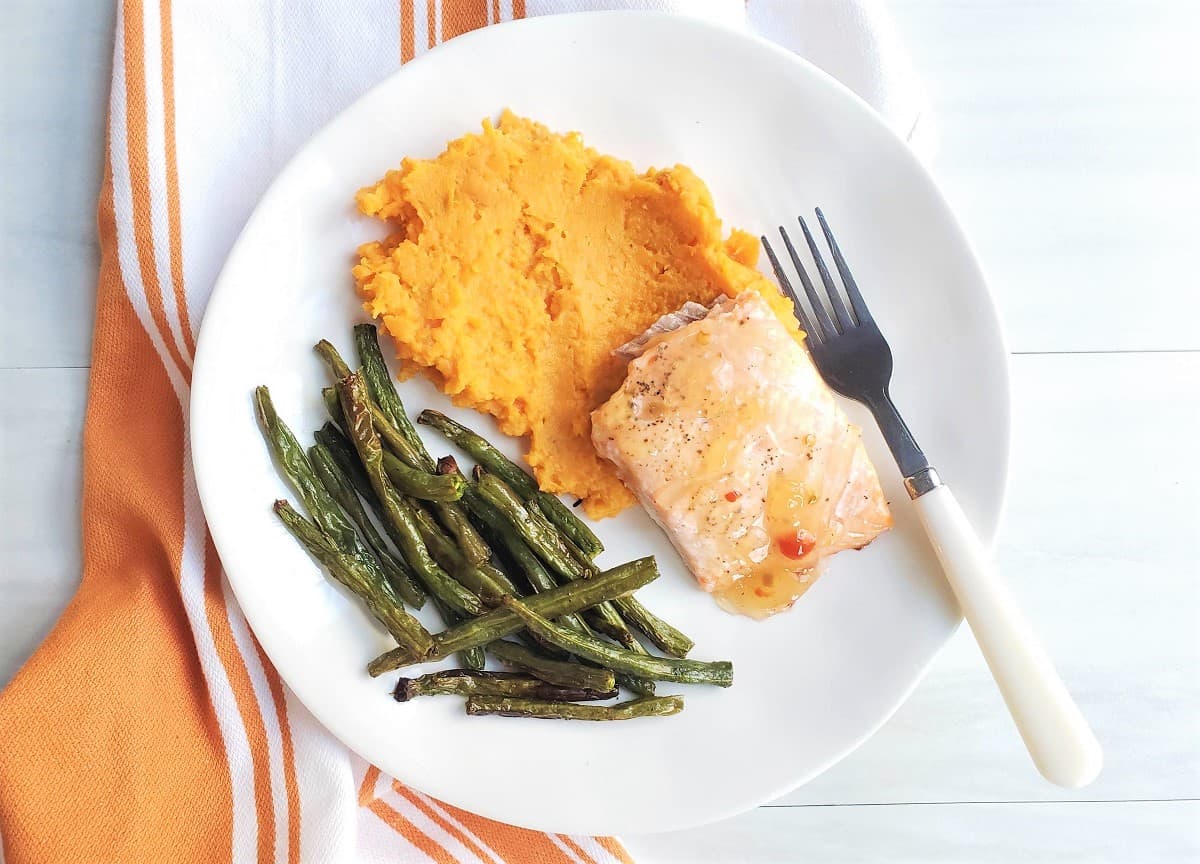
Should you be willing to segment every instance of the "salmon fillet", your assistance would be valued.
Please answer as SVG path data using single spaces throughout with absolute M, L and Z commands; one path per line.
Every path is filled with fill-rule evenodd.
M 820 574 L 822 560 L 842 550 L 864 547 L 893 523 L 875 468 L 864 449 L 860 429 L 849 422 L 805 351 L 758 293 L 744 292 L 736 298 L 719 298 L 705 317 L 679 316 L 664 326 L 677 328 L 652 335 L 629 365 L 623 385 L 592 414 L 592 440 L 598 452 L 614 463 L 621 478 L 666 532 L 702 588 L 714 594 L 725 608 L 760 618 L 790 607 Z

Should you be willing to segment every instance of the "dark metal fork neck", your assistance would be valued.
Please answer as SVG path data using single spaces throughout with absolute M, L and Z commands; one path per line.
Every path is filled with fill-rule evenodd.
M 929 466 L 928 460 L 916 442 L 885 388 L 877 392 L 865 393 L 858 397 L 871 411 L 881 430 L 885 440 L 895 459 L 903 477 L 907 480 Z

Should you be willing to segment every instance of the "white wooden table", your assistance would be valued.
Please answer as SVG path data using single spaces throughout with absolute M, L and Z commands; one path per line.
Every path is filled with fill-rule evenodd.
M 872 740 L 828 773 L 777 802 L 727 822 L 683 834 L 627 838 L 641 861 L 1184 862 L 1200 857 L 1200 511 L 1200 3 L 895 1 L 894 15 L 933 96 L 942 145 L 935 172 L 974 240 L 1004 314 L 1013 357 L 1014 443 L 1008 505 L 996 554 L 1106 748 L 1106 770 L 1094 785 L 1073 793 L 1049 787 L 1035 775 L 967 633 L 954 638 L 914 696 Z M 110 2 L 14 0 L 0 23 L 0 324 L 0 685 L 7 682 L 49 629 L 79 580 L 80 439 L 87 384 L 97 251 L 94 224 L 112 39 Z

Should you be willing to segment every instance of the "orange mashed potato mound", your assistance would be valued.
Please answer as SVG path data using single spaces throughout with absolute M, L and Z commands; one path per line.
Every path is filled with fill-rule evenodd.
M 494 415 L 505 434 L 529 437 L 528 461 L 542 489 L 579 496 L 592 518 L 612 515 L 635 502 L 610 463 L 597 455 L 590 440 L 590 416 L 623 382 L 626 363 L 611 352 L 689 300 L 704 303 L 751 288 L 762 293 L 791 327 L 796 327 L 789 303 L 755 268 L 758 240 L 739 230 L 724 238 L 707 186 L 686 166 L 637 173 L 630 163 L 588 149 L 578 134 L 559 135 L 532 121 L 505 111 L 497 125 L 485 120 L 482 132 L 456 139 L 434 160 L 405 159 L 401 167 L 356 195 L 361 212 L 390 222 L 395 231 L 383 241 L 362 245 L 353 274 L 365 308 L 394 339 L 405 373 L 425 373 L 456 402 Z

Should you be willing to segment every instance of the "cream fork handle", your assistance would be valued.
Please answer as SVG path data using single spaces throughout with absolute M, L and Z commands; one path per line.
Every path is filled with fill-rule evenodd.
M 1064 685 L 1005 582 L 996 573 L 983 546 L 948 485 L 938 485 L 915 498 L 914 503 L 951 586 L 1036 767 L 1047 780 L 1062 787 L 1079 788 L 1091 782 L 1102 768 L 1103 756 L 1098 741 Z

